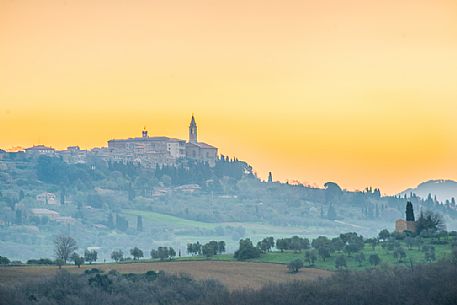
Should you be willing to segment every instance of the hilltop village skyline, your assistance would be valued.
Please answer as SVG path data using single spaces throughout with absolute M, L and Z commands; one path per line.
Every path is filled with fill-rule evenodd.
M 82 149 L 77 145 L 68 146 L 65 150 L 59 150 L 47 145 L 43 144 L 34 145 L 27 148 L 20 148 L 14 149 L 14 152 L 21 152 L 33 157 L 45 156 L 54 157 L 61 157 L 66 162 L 71 164 L 82 163 L 86 163 L 87 159 L 92 156 L 100 158 L 105 161 L 128 163 L 149 167 L 169 165 L 176 165 L 179 159 L 188 158 L 188 159 L 208 163 L 209 166 L 214 166 L 218 156 L 218 148 L 214 146 L 198 140 L 198 128 L 196 120 L 193 114 L 192 114 L 188 130 L 188 137 L 187 141 L 183 139 L 175 138 L 164 136 L 150 136 L 148 131 L 145 127 L 141 132 L 141 136 L 124 139 L 108 139 L 106 147 L 95 147 L 91 149 Z
M 179 161 L 185 159 L 207 163 L 210 167 L 214 167 L 218 158 L 229 158 L 223 154 L 219 155 L 219 148 L 210 144 L 200 141 L 198 135 L 198 126 L 194 114 L 192 114 L 188 128 L 188 136 L 187 140 L 175 137 L 171 137 L 160 135 L 151 135 L 145 126 L 139 136 L 126 138 L 114 138 L 106 141 L 107 145 L 103 147 L 96 147 L 85 149 L 81 149 L 80 145 L 71 145 L 63 149 L 56 149 L 51 145 L 39 144 L 24 148 L 19 146 L 9 149 L 4 149 L 0 147 L 0 161 L 2 153 L 23 153 L 29 157 L 36 158 L 40 156 L 57 157 L 61 157 L 63 161 L 70 164 L 87 163 L 91 157 L 95 157 L 107 162 L 119 162 L 125 164 L 129 163 L 142 166 L 148 168 L 153 168 L 157 166 L 174 166 L 178 165 Z M 449 194 L 453 192 L 453 184 L 447 190 L 445 184 L 457 183 L 449 179 L 430 179 L 420 183 L 417 188 L 411 187 L 400 192 L 385 195 L 402 195 L 418 192 L 424 199 L 429 191 L 433 189 L 435 184 L 437 193 L 444 192 L 444 199 L 450 198 Z M 311 184 L 292 179 L 287 179 L 281 182 L 296 184 L 297 183 L 312 187 L 321 188 L 315 183 Z M 272 172 L 268 171 L 264 181 L 273 181 Z M 358 191 L 358 189 L 349 189 L 343 188 L 347 190 Z M 443 190 L 439 190 L 440 186 Z

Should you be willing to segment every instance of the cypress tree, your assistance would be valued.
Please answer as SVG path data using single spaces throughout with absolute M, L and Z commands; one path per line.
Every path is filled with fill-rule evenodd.
M 142 232 L 143 230 L 143 217 L 140 215 L 138 215 L 137 218 L 137 230 L 138 232 Z
M 406 205 L 406 221 L 415 221 L 414 211 L 413 210 L 413 206 L 411 202 L 409 200 Z

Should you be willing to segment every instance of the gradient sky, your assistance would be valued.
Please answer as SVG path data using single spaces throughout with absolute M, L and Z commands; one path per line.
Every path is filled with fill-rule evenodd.
M 219 147 L 221 153 L 236 156 L 251 163 L 263 179 L 271 169 L 276 180 L 298 180 L 307 184 L 321 186 L 326 181 L 334 181 L 348 189 L 362 189 L 367 186 L 381 187 L 383 193 L 394 193 L 429 179 L 444 178 L 457 179 L 457 0 L 383 0 L 255 1 L 241 0 L 219 1 L 102 1 L 0 0 L 0 148 L 44 144 L 59 148 L 77 144 L 85 148 L 107 145 L 105 140 L 139 135 L 145 125 L 151 134 L 187 138 L 187 129 L 191 113 L 195 113 L 201 140 Z

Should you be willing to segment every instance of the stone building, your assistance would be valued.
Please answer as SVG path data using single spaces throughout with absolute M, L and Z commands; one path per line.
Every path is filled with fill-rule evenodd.
M 54 148 L 45 146 L 46 145 L 36 145 L 25 149 L 25 153 L 28 155 L 36 157 L 37 156 L 43 155 L 50 156 L 55 156 L 56 154 L 56 152 Z
M 214 166 L 217 159 L 217 148 L 211 145 L 202 142 L 198 142 L 197 133 L 197 125 L 194 116 L 192 116 L 189 128 L 189 141 L 187 144 L 185 140 L 175 138 L 171 138 L 162 136 L 150 137 L 147 130 L 142 130 L 142 136 L 128 139 L 113 139 L 108 141 L 108 148 L 96 150 L 92 151 L 97 155 L 108 161 L 139 164 L 146 167 L 152 167 L 166 165 L 175 165 L 181 159 L 186 158 L 206 162 L 211 166 Z
M 416 222 L 414 221 L 407 221 L 403 219 L 397 219 L 395 223 L 395 231 L 399 233 L 402 233 L 406 231 L 411 231 L 409 232 L 415 233 L 416 231 Z
M 157 164 L 162 165 L 175 165 L 177 160 L 186 156 L 185 149 L 185 141 L 178 139 L 166 137 L 149 137 L 148 133 L 145 129 L 140 137 L 125 139 L 115 139 L 108 141 L 107 155 L 110 161 L 121 162 L 125 163 L 130 162 L 148 167 L 153 167 Z
M 191 120 L 189 127 L 189 141 L 186 145 L 186 157 L 189 159 L 201 161 L 206 162 L 211 166 L 215 166 L 217 158 L 217 153 L 218 149 L 213 146 L 203 142 L 198 142 L 197 131 L 197 125 L 193 114 Z

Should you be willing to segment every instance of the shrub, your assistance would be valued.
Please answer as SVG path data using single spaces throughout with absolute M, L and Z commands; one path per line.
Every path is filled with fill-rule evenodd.
M 0 256 L 0 265 L 6 265 L 10 264 L 10 260 L 6 257 Z
M 340 255 L 341 256 L 336 257 L 335 262 L 335 267 L 338 269 L 345 268 L 347 267 L 346 258 L 344 256 Z
M 31 259 L 26 262 L 27 264 L 31 264 L 46 265 L 53 265 L 54 263 L 55 262 L 48 258 L 42 258 L 38 259 Z
M 300 259 L 296 259 L 292 261 L 287 266 L 290 273 L 296 273 L 300 270 L 299 269 L 303 268 L 303 261 Z

